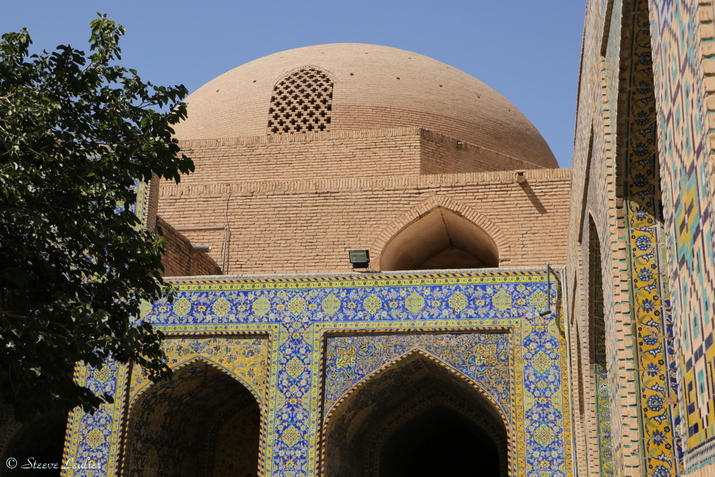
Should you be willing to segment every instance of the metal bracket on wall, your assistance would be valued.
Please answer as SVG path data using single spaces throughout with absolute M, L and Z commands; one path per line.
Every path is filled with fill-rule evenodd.
M 552 268 L 550 267 L 550 263 L 548 263 L 546 268 L 547 272 L 547 308 L 538 312 L 542 316 L 546 316 L 552 312 L 551 307 L 551 275 L 553 272 Z

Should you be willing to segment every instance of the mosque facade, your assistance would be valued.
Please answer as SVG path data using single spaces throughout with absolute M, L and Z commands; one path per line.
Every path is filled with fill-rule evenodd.
M 376 45 L 334 44 L 288 50 L 250 62 L 212 80 L 187 98 L 189 119 L 175 129 L 183 151 L 194 159 L 197 171 L 180 182 L 141 184 L 137 210 L 148 227 L 160 229 L 166 243 L 165 274 L 176 290 L 173 302 L 146 303 L 141 318 L 166 333 L 165 348 L 175 379 L 153 385 L 138 367 L 110 364 L 101 370 L 78 368 L 77 380 L 116 399 L 93 414 L 74 412 L 65 427 L 62 476 L 419 476 L 423 475 L 711 477 L 715 475 L 715 354 L 713 320 L 715 281 L 713 122 L 715 107 L 715 7 L 711 0 L 587 0 L 572 169 L 561 169 L 538 131 L 506 98 L 468 74 L 419 54 Z M 5 417 L 0 428 L 2 461 L 33 444 L 33 426 L 24 429 Z

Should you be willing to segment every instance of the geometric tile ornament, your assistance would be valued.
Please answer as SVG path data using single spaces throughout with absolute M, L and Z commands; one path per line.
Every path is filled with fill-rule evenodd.
M 439 356 L 449 365 L 478 384 L 497 406 L 510 400 L 509 365 L 511 338 L 507 333 L 462 333 L 458 334 L 408 335 L 380 335 L 340 336 L 328 338 L 326 343 L 325 362 L 324 419 L 328 415 L 335 404 L 353 387 L 387 364 L 402 356 L 415 350 L 425 351 L 435 356 Z M 552 366 L 551 358 L 542 352 L 534 361 L 534 368 L 542 373 L 548 371 Z M 511 410 L 500 408 L 501 412 L 506 415 Z
M 700 27 L 698 2 L 691 0 L 673 2 L 661 0 L 651 3 L 654 69 L 657 77 L 665 80 L 656 83 L 656 87 L 664 208 L 670 249 L 673 253 L 671 264 L 673 307 L 678 318 L 673 324 L 680 352 L 680 395 L 683 436 L 686 441 L 685 468 L 690 471 L 715 460 L 715 348 L 713 344 L 713 291 L 715 287 L 715 246 L 713 204 L 711 153 L 707 140 L 709 134 L 701 62 L 713 57 L 703 57 L 698 31 Z
M 546 270 L 490 271 L 490 272 L 300 278 L 175 280 L 176 296 L 173 303 L 159 302 L 149 305 L 141 319 L 152 323 L 171 338 L 166 342 L 172 368 L 203 358 L 234 376 L 255 395 L 261 407 L 260 467 L 266 475 L 292 477 L 317 475 L 320 457 L 320 434 L 329 410 L 365 377 L 397 358 L 416 351 L 432 357 L 461 381 L 475 387 L 496 407 L 507 431 L 510 474 L 537 477 L 572 475 L 566 336 L 562 330 L 561 293 L 558 276 L 551 274 L 551 314 L 542 317 L 538 312 L 549 306 Z M 119 464 L 120 437 L 131 399 L 146 385 L 137 379 L 128 384 L 128 369 L 114 365 L 110 374 L 84 369 L 81 378 L 92 387 L 112 392 L 117 401 L 92 415 L 77 413 L 71 423 L 65 460 L 91 461 L 100 469 L 72 469 L 68 476 L 116 475 Z M 240 365 L 244 360 L 253 360 L 251 365 Z
M 170 338 L 165 340 L 162 347 L 167 355 L 169 364 L 174 371 L 200 359 L 224 371 L 241 382 L 262 405 L 265 401 L 266 377 L 269 348 L 269 344 L 266 339 L 245 337 L 240 338 L 224 337 L 220 338 L 214 337 L 208 338 L 188 337 L 184 338 Z M 129 388 L 130 407 L 138 397 L 151 383 L 144 373 L 138 372 L 133 372 Z

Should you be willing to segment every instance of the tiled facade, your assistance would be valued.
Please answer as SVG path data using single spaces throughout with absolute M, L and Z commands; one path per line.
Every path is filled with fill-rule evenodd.
M 172 366 L 178 369 L 199 359 L 240 380 L 261 407 L 261 443 L 259 466 L 266 475 L 316 475 L 319 466 L 331 462 L 331 445 L 344 439 L 331 430 L 330 423 L 361 410 L 374 396 L 359 391 L 381 377 L 396 379 L 389 371 L 418 362 L 433 368 L 443 393 L 451 406 L 478 397 L 491 412 L 495 434 L 502 431 L 506 461 L 502 462 L 510 475 L 542 475 L 546 468 L 554 475 L 572 474 L 569 395 L 567 383 L 567 350 L 560 305 L 559 274 L 533 270 L 407 275 L 389 275 L 263 280 L 177 280 L 178 292 L 173 304 L 159 302 L 147 307 L 144 317 L 172 337 L 164 344 Z M 85 373 L 81 377 L 91 388 L 113 391 L 118 401 L 93 415 L 76 414 L 72 421 L 67 451 L 78 462 L 95 461 L 111 476 L 124 466 L 129 475 L 150 475 L 132 465 L 149 461 L 120 459 L 122 445 L 132 448 L 134 431 L 120 443 L 123 426 L 147 383 L 137 369 Z M 164 457 L 163 469 L 179 467 L 171 461 L 171 453 L 155 442 L 156 452 Z M 69 475 L 98 475 L 80 468 Z M 402 378 L 408 385 L 415 373 L 403 373 Z M 541 314 L 548 307 L 550 290 L 553 313 Z M 400 408 L 419 404 L 405 401 Z
M 613 462 L 615 475 L 712 475 L 715 471 L 715 458 L 712 428 L 713 397 L 712 328 L 715 257 L 713 253 L 712 218 L 713 197 L 708 95 L 710 42 L 715 35 L 712 25 L 712 4 L 694 1 L 596 0 L 587 3 L 571 202 L 571 221 L 567 282 L 577 290 L 570 318 L 584 329 L 593 314 L 585 297 L 593 293 L 588 267 L 588 234 L 598 233 L 601 240 L 601 272 L 606 322 L 607 376 L 609 380 Z M 586 418 L 577 434 L 576 456 L 581 472 L 599 476 L 604 465 L 594 466 L 592 457 L 605 447 L 592 437 L 597 434 L 597 420 Z M 601 380 L 585 375 L 579 385 L 584 388 L 586 415 L 596 412 Z M 584 332 L 573 344 L 572 355 L 589 348 L 589 338 Z M 591 225 L 581 217 L 591 215 Z
M 142 317 L 166 333 L 165 350 L 177 377 L 170 383 L 151 384 L 138 368 L 111 365 L 101 370 L 79 369 L 77 378 L 95 390 L 112 393 L 117 401 L 93 414 L 72 413 L 65 446 L 66 475 L 242 475 L 354 477 L 384 475 L 426 453 L 453 451 L 433 475 L 460 474 L 460 454 L 475 455 L 490 476 L 711 477 L 715 475 L 715 243 L 713 217 L 715 188 L 715 7 L 712 0 L 587 0 L 572 170 L 558 169 L 538 133 L 508 102 L 484 85 L 420 55 L 370 45 L 329 45 L 293 50 L 249 63 L 214 80 L 189 98 L 198 119 L 177 130 L 183 149 L 196 160 L 196 172 L 180 184 L 140 185 L 138 211 L 149 227 L 163 226 L 167 232 L 166 274 L 177 289 L 175 301 L 146 304 Z M 371 268 L 356 273 L 347 260 L 348 249 L 370 249 Z M 8 413 L 0 422 L 3 453 L 16 430 Z M 418 434 L 427 427 L 438 437 Z

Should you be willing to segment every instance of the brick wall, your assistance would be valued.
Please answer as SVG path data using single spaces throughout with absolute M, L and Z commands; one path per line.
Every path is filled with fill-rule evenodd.
M 545 141 L 534 139 L 540 134 L 533 126 L 520 123 L 510 123 L 498 120 L 493 123 L 482 123 L 477 126 L 474 122 L 422 111 L 413 111 L 373 105 L 367 106 L 336 104 L 333 109 L 334 122 L 344 128 L 348 127 L 355 130 L 367 130 L 380 123 L 384 127 L 397 128 L 409 123 L 418 125 L 426 129 L 460 139 L 470 143 L 474 141 L 486 150 L 493 151 L 497 150 L 512 157 L 518 157 L 525 162 L 531 163 L 527 168 L 537 168 L 549 163 L 543 158 L 553 156 Z M 502 112 L 498 110 L 494 112 L 494 118 L 499 118 Z
M 433 174 L 456 173 L 505 170 L 519 170 L 543 168 L 530 162 L 518 159 L 508 155 L 434 132 L 426 129 L 420 129 L 420 154 L 421 162 L 420 173 L 425 174 Z
M 182 151 L 196 162 L 196 172 L 182 180 L 186 184 L 225 182 L 282 181 L 317 178 L 356 177 L 393 175 L 446 173 L 539 168 L 540 166 L 430 131 L 418 128 L 398 128 L 392 129 L 275 135 L 222 139 L 210 139 L 181 141 Z
M 353 271 L 347 259 L 347 250 L 353 248 L 370 248 L 374 267 L 379 267 L 379 254 L 392 230 L 398 230 L 421 213 L 421 207 L 431 201 L 437 204 L 436 198 L 445 198 L 458 213 L 467 217 L 494 236 L 498 236 L 500 267 L 564 265 L 566 261 L 566 230 L 570 184 L 570 169 L 543 169 L 527 171 L 525 184 L 514 182 L 514 173 L 509 171 L 454 174 L 417 175 L 230 183 L 202 183 L 162 184 L 159 214 L 178 229 L 194 228 L 183 232 L 192 242 L 211 245 L 213 259 L 224 264 L 225 274 L 316 273 Z
M 180 276 L 221 275 L 221 269 L 209 254 L 205 253 L 192 252 L 190 240 L 173 227 L 161 217 L 156 217 L 156 224 L 165 243 L 166 251 L 163 257 L 162 262 L 164 266 L 164 270 L 163 277 Z M 205 245 L 202 243 L 196 243 L 200 245 Z

